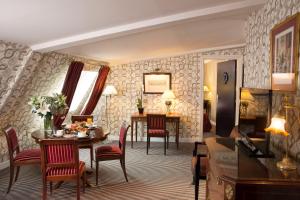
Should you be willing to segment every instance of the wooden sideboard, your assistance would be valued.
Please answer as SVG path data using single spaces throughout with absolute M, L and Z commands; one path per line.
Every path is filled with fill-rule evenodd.
M 231 138 L 207 138 L 205 141 L 208 148 L 207 184 L 207 199 L 212 200 L 281 200 L 300 200 L 300 165 L 297 170 L 291 171 L 280 171 L 276 166 L 277 158 L 257 158 L 249 157 L 242 148 L 235 144 L 235 139 Z

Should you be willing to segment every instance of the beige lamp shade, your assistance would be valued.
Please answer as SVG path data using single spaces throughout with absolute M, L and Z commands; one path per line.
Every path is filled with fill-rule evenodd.
M 107 85 L 104 90 L 103 93 L 103 95 L 107 96 L 112 95 L 116 95 L 117 93 L 117 92 L 116 88 L 112 85 Z
M 168 100 L 175 99 L 176 98 L 172 90 L 166 90 L 165 92 L 164 90 L 164 94 L 163 92 L 162 98 Z
M 208 85 L 207 87 L 205 84 L 203 88 L 204 92 L 209 92 L 210 91 L 208 87 Z
M 244 101 L 254 101 L 254 98 L 251 94 L 249 90 L 245 89 L 243 91 L 242 89 L 241 96 L 241 100 Z
M 278 117 L 273 117 L 271 120 L 271 122 L 270 126 L 265 129 L 265 131 L 270 132 L 274 134 L 281 134 L 285 136 L 288 136 L 289 134 L 285 129 L 284 125 L 285 125 L 286 120 L 282 118 Z

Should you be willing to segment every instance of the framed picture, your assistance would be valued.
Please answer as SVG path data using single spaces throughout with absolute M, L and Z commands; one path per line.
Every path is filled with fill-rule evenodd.
M 276 90 L 289 91 L 293 92 L 296 91 L 297 83 L 298 60 L 299 38 L 299 15 L 297 14 L 288 18 L 283 22 L 275 26 L 271 31 L 271 68 L 272 72 L 271 83 L 272 90 Z
M 152 72 L 153 73 L 143 73 L 144 95 L 145 94 L 161 94 L 166 90 L 171 90 L 171 73 Z

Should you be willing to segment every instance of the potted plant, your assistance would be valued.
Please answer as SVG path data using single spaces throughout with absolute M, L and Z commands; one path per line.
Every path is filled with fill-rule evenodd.
M 137 100 L 137 106 L 139 113 L 139 114 L 143 114 L 144 109 L 143 106 L 142 100 L 143 99 L 139 98 Z

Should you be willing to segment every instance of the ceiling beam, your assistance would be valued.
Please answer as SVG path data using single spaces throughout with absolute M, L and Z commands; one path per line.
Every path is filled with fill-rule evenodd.
M 189 11 L 171 15 L 141 21 L 113 27 L 85 33 L 63 38 L 42 43 L 32 45 L 31 49 L 35 51 L 39 51 L 44 52 L 58 50 L 74 46 L 80 45 L 111 38 L 141 31 L 156 27 L 162 26 L 168 24 L 182 21 L 206 16 L 241 9 L 251 7 L 258 6 L 265 3 L 265 0 L 245 0 L 243 1 L 235 2 L 207 8 Z

